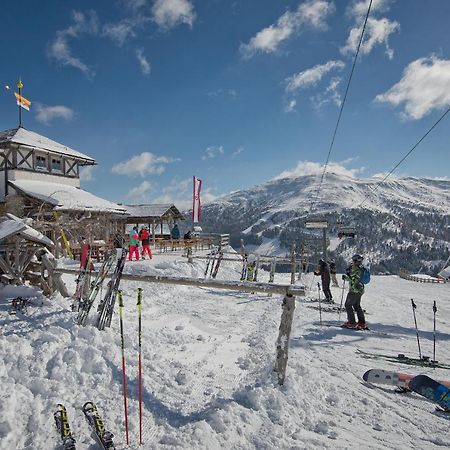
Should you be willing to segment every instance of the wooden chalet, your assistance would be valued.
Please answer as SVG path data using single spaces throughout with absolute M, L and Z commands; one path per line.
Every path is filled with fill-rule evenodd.
M 4 213 L 12 213 L 22 218 L 27 217 L 32 218 L 36 221 L 34 226 L 53 240 L 56 244 L 56 255 L 60 246 L 70 254 L 69 241 L 71 245 L 86 239 L 101 239 L 107 241 L 111 240 L 111 233 L 115 232 L 111 220 L 112 216 L 126 213 L 125 208 L 80 189 L 80 167 L 97 164 L 94 159 L 82 153 L 25 128 L 20 127 L 0 132 L 0 204 Z

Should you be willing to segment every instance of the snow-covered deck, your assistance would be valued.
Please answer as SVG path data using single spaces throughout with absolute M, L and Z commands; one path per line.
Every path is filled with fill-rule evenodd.
M 8 183 L 18 192 L 53 205 L 55 210 L 86 211 L 125 214 L 126 212 L 125 208 L 107 200 L 101 198 L 81 189 L 71 186 L 61 184 L 30 180 L 15 180 Z

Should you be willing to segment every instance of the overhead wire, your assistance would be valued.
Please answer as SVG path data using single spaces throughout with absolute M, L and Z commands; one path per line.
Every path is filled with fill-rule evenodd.
M 371 193 L 367 195 L 363 200 L 356 208 L 361 208 L 364 203 L 368 200 L 370 195 L 374 193 L 379 188 L 382 183 L 386 181 L 389 177 L 407 158 L 420 144 L 432 131 L 445 117 L 450 111 L 450 106 L 440 117 L 428 130 L 413 146 L 401 159 L 390 171 L 383 179 L 376 183 L 374 187 L 371 189 Z
M 345 104 L 349 90 L 351 82 L 362 43 L 373 0 L 370 0 L 368 8 L 362 30 L 353 62 L 350 74 L 340 109 L 330 145 L 319 184 L 316 194 L 315 199 L 312 200 L 308 214 L 309 215 L 312 213 L 314 206 L 318 201 L 326 171 L 330 158 L 339 126 Z

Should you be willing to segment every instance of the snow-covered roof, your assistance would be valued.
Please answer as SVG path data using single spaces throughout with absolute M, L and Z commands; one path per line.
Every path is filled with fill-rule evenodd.
M 438 275 L 444 278 L 449 278 L 450 276 L 450 266 L 448 266 L 442 270 Z
M 24 223 L 21 219 L 11 214 L 7 214 L 8 219 L 0 223 L 0 240 L 2 240 L 17 234 L 26 239 L 32 241 L 48 246 L 53 247 L 55 243 L 38 231 Z
M 15 180 L 8 183 L 19 192 L 23 193 L 29 196 L 53 205 L 55 210 L 80 211 L 103 212 L 125 214 L 126 212 L 125 208 L 107 200 L 103 199 L 83 190 L 72 186 L 48 182 L 29 180 Z
M 95 160 L 92 158 L 84 154 L 59 143 L 37 133 L 26 129 L 22 127 L 11 129 L 0 133 L 0 144 L 9 142 L 27 146 L 33 148 L 58 154 L 65 155 L 84 160 L 85 164 L 95 164 Z
M 129 216 L 126 218 L 160 218 L 165 216 L 169 216 L 174 218 L 183 220 L 184 218 L 178 209 L 172 204 L 143 204 L 141 205 L 123 205 L 127 212 Z

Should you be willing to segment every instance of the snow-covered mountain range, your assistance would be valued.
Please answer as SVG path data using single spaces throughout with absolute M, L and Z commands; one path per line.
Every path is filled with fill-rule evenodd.
M 430 273 L 438 271 L 449 255 L 450 239 L 450 181 L 442 180 L 411 178 L 389 178 L 382 183 L 382 178 L 357 179 L 343 174 L 327 173 L 318 195 L 319 177 L 314 175 L 275 179 L 252 188 L 235 192 L 202 207 L 202 226 L 205 231 L 217 231 L 230 233 L 233 246 L 238 247 L 241 239 L 256 252 L 264 254 L 286 254 L 294 241 L 298 250 L 304 249 L 313 257 L 319 255 L 321 248 L 321 232 L 306 229 L 304 225 L 305 219 L 321 216 L 329 221 L 328 248 L 330 255 L 341 267 L 354 251 L 363 253 L 376 270 L 397 272 L 400 268 L 415 271 L 421 270 Z M 343 227 L 355 227 L 358 236 L 341 240 L 337 238 L 338 230 Z

